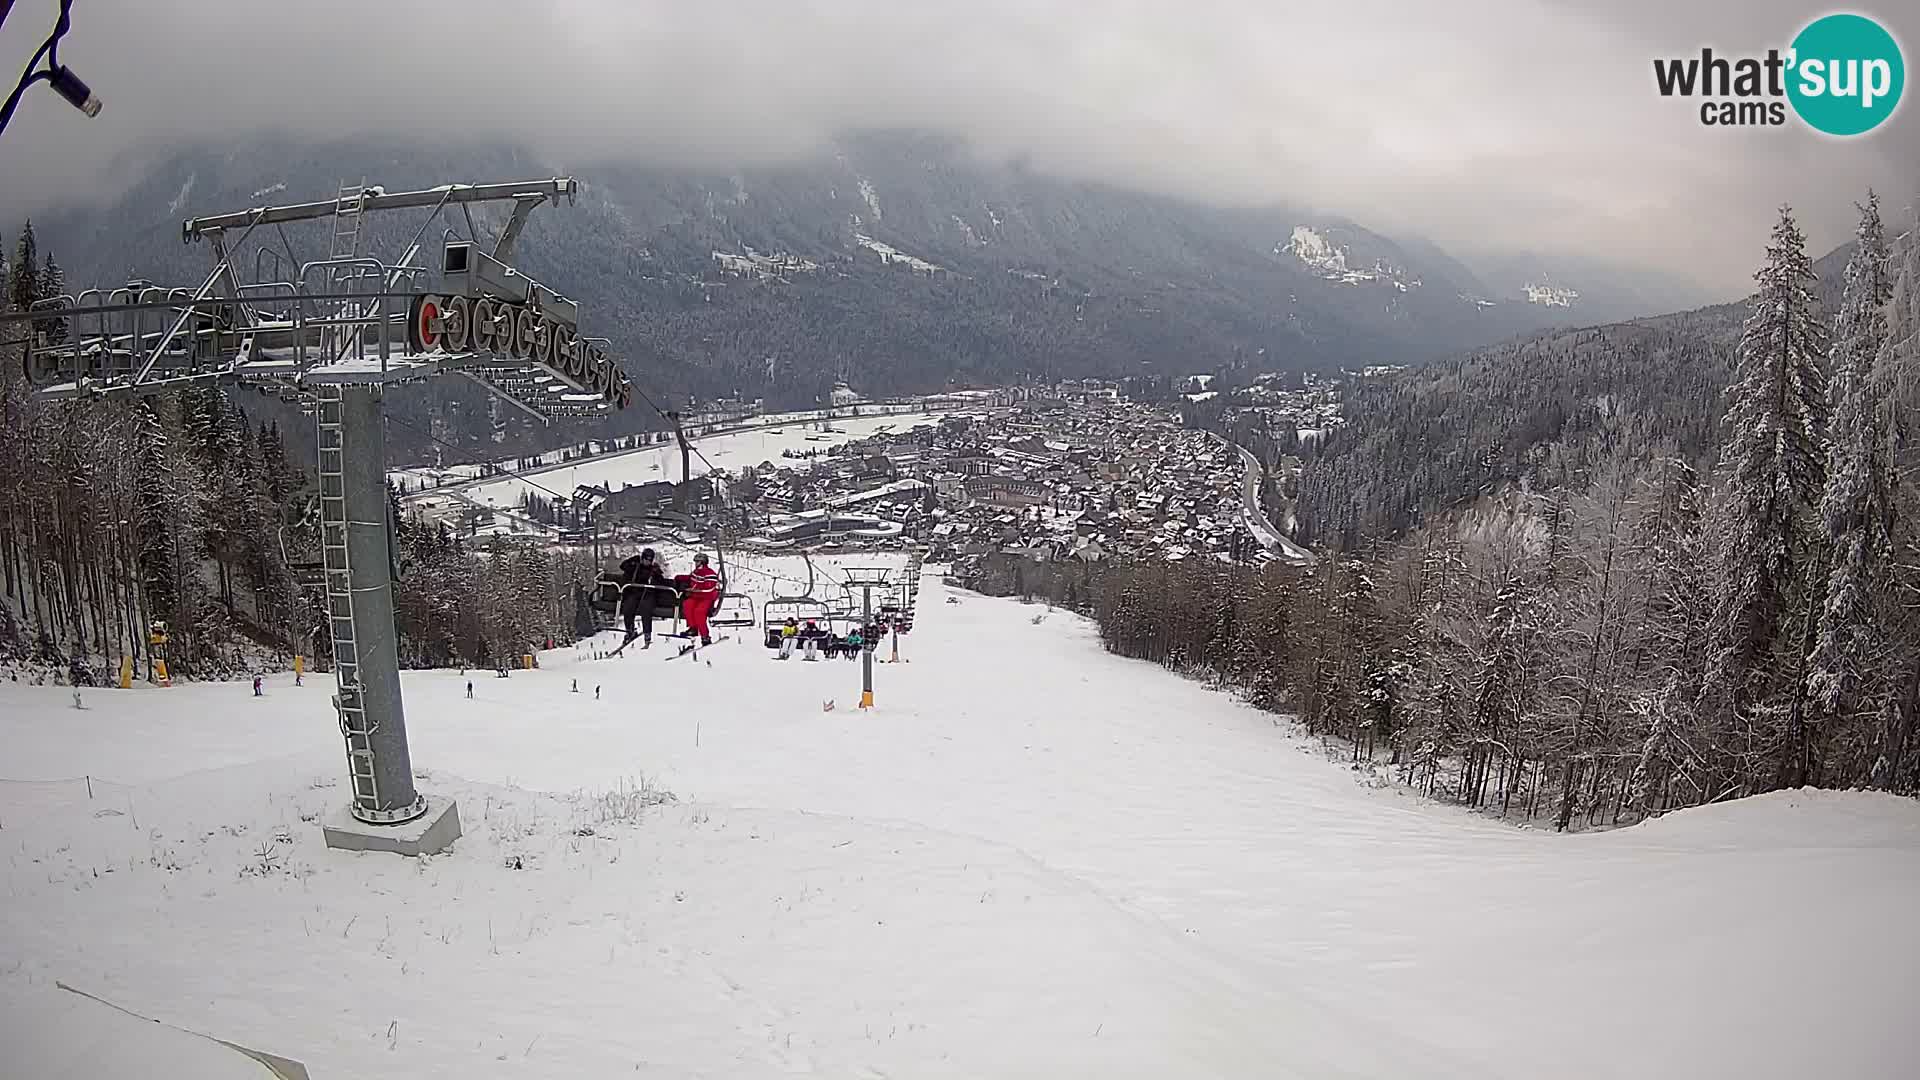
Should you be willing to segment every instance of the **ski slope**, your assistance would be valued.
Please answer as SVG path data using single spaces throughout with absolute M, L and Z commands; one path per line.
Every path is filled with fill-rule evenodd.
M 769 461 L 778 464 L 795 464 L 781 456 L 785 450 L 826 452 L 829 448 L 884 432 L 904 432 L 935 418 L 928 413 L 911 413 L 832 419 L 832 430 L 823 432 L 799 422 L 689 440 L 700 455 L 693 458 L 694 473 L 704 475 L 707 462 L 730 473 Z M 569 494 L 579 485 L 603 485 L 614 489 L 659 480 L 677 483 L 682 480 L 678 447 L 669 443 L 632 451 L 606 454 L 563 465 L 528 472 L 523 475 L 545 488 Z M 465 488 L 462 493 L 477 503 L 505 507 L 518 505 L 528 491 L 546 495 L 517 477 L 507 477 Z
M 1063 613 L 946 590 L 929 574 L 903 664 L 875 665 L 877 711 L 858 712 L 858 663 L 778 661 L 743 635 L 673 662 L 660 646 L 609 662 L 566 648 L 508 679 L 430 671 L 404 677 L 414 760 L 427 791 L 458 797 L 466 834 L 450 854 L 424 861 L 325 850 L 313 819 L 344 801 L 328 678 L 273 678 L 262 700 L 237 683 L 89 694 L 82 713 L 61 689 L 0 685 L 6 776 L 62 782 L 0 784 L 0 1006 L 63 981 L 163 1022 L 305 1062 L 315 1076 L 1060 1077 L 1890 1078 L 1912 1076 L 1920 951 L 1920 805 L 1866 793 L 1790 792 L 1678 814 L 1636 828 L 1567 837 L 1516 829 L 1363 783 L 1264 715 L 1151 666 L 1104 655 L 1089 624 Z M 62 1035 L 12 1007 L 0 1016 L 0 1045 L 43 1044 Z M 675 796 L 648 808 L 640 782 Z

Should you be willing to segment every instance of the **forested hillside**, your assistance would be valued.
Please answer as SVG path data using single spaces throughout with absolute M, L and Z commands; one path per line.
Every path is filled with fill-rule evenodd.
M 1617 453 L 1664 454 L 1696 460 L 1714 446 L 1730 364 L 1730 345 L 1714 326 L 1705 334 L 1693 326 L 1620 325 L 1561 332 L 1437 362 L 1408 379 L 1359 382 L 1344 404 L 1348 423 L 1330 430 L 1323 440 L 1305 440 L 1295 515 L 1299 542 L 1353 548 L 1369 536 L 1392 537 L 1474 499 L 1517 485 L 1532 491 L 1586 487 L 1597 463 Z
M 1326 555 L 1312 571 L 1176 564 L 1018 566 L 1003 557 L 976 568 L 976 585 L 1046 595 L 1095 615 L 1110 649 L 1215 680 L 1350 746 L 1356 762 L 1379 761 L 1424 790 L 1474 806 L 1574 823 L 1611 821 L 1801 784 L 1920 791 L 1920 359 L 1920 233 L 1906 220 L 1890 244 L 1871 200 L 1835 290 L 1824 285 L 1789 214 L 1774 227 L 1751 303 L 1629 325 L 1559 333 L 1464 358 L 1363 393 L 1348 431 L 1330 441 L 1302 479 L 1302 500 Z
M 1438 360 L 1391 378 L 1355 381 L 1342 405 L 1347 423 L 1297 445 L 1304 461 L 1294 511 L 1299 542 L 1352 549 L 1366 538 L 1390 539 L 1417 525 L 1513 485 L 1529 491 L 1585 487 L 1601 463 L 1620 453 L 1631 457 L 1676 456 L 1706 470 L 1719 443 L 1726 389 L 1748 307 L 1732 303 L 1608 325 L 1551 331 Z M 1811 289 L 1824 318 L 1838 310 L 1852 242 L 1816 261 Z

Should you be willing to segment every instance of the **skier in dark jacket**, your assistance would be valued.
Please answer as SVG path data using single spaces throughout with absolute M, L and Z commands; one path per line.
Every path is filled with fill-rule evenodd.
M 648 548 L 620 563 L 622 588 L 620 609 L 624 619 L 625 635 L 621 649 L 638 637 L 643 639 L 643 648 L 651 646 L 653 613 L 664 592 L 666 596 L 675 595 L 672 586 L 667 579 L 654 549 Z M 634 622 L 636 614 L 640 617 L 641 629 L 636 633 Z

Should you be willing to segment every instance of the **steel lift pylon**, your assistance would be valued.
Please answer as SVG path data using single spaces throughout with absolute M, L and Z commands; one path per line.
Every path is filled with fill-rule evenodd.
M 215 266 L 196 289 L 139 283 L 44 300 L 31 311 L 0 318 L 28 325 L 25 370 L 38 393 L 53 400 L 156 394 L 184 387 L 239 384 L 298 399 L 312 409 L 318 446 L 320 572 L 335 658 L 337 719 L 347 754 L 352 799 L 323 829 L 330 846 L 420 854 L 442 850 L 460 834 L 452 800 L 430 800 L 416 789 L 407 741 L 394 626 L 383 407 L 387 387 L 449 373 L 469 378 L 540 422 L 605 414 L 628 405 L 632 386 L 599 339 L 580 336 L 578 304 L 517 271 L 508 260 L 532 209 L 574 197 L 578 189 L 571 177 L 497 184 L 457 185 L 393 194 L 361 184 L 342 185 L 331 200 L 193 218 L 183 223 L 183 240 L 209 244 Z M 386 263 L 363 253 L 370 214 L 421 209 L 428 212 L 397 261 Z M 283 224 L 330 219 L 327 257 L 297 265 Z M 417 265 L 427 228 L 451 207 L 460 207 L 467 235 L 447 231 L 437 270 Z M 489 201 L 514 204 L 496 239 L 485 245 L 475 230 L 469 206 Z M 243 275 L 245 245 L 265 225 L 280 247 L 258 243 L 252 278 Z M 286 280 L 265 280 L 268 262 L 298 271 Z

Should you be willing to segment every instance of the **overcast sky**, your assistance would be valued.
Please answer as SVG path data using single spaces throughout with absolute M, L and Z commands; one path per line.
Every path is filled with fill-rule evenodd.
M 1823 5 L 1769 0 L 790 0 L 77 0 L 61 56 L 106 102 L 102 116 L 88 121 L 41 86 L 32 89 L 0 142 L 0 212 L 10 218 L 49 202 L 97 195 L 112 184 L 106 164 L 143 140 L 224 137 L 251 128 L 522 137 L 575 163 L 610 156 L 722 166 L 803 153 L 839 129 L 915 127 L 964 135 L 991 154 L 1024 153 L 1035 167 L 1214 202 L 1298 201 L 1340 213 L 1381 231 L 1417 231 L 1461 256 L 1483 251 L 1575 252 L 1681 271 L 1728 295 L 1744 291 L 1777 204 L 1791 201 L 1820 252 L 1850 232 L 1853 202 L 1872 183 L 1897 211 L 1920 193 L 1920 108 L 1909 99 L 1889 123 L 1865 139 L 1827 140 L 1800 127 L 1717 130 L 1700 126 L 1696 105 L 1657 97 L 1652 58 L 1780 46 Z M 19 0 L 0 33 L 0 67 L 17 72 L 53 23 L 57 0 Z M 1863 7 L 1899 35 L 1913 67 L 1920 23 L 1910 4 Z

